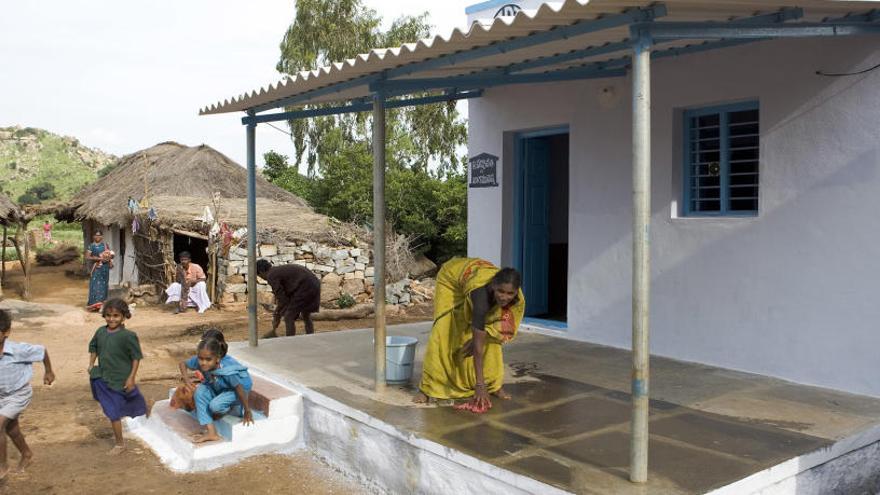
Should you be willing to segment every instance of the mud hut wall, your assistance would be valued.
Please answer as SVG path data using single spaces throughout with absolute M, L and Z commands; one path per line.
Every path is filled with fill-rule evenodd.
M 122 232 L 124 239 L 125 250 L 120 255 L 122 262 L 122 280 L 134 286 L 139 285 L 139 276 L 137 264 L 137 250 L 134 241 L 134 236 L 131 228 L 124 228 Z
M 112 225 L 107 227 L 104 233 L 106 242 L 112 250 L 119 254 L 121 245 L 121 239 L 124 230 L 117 225 Z M 117 258 L 114 262 L 109 275 L 109 286 L 119 286 L 123 281 L 123 263 Z
M 322 282 L 322 304 L 326 306 L 335 306 L 342 294 L 348 294 L 360 303 L 371 299 L 373 290 L 374 278 L 371 251 L 364 246 L 358 247 L 322 244 L 308 241 L 279 244 L 260 243 L 258 247 L 258 258 L 269 260 L 275 266 L 298 264 L 304 266 L 313 272 Z M 248 297 L 247 290 L 248 277 L 247 250 L 243 247 L 232 247 L 227 256 L 218 259 L 218 291 L 222 303 L 246 302 Z M 271 289 L 262 278 L 257 278 L 258 303 L 272 304 L 274 299 Z

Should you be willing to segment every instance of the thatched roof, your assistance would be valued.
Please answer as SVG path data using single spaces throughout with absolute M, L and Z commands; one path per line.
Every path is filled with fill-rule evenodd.
M 0 225 L 8 225 L 19 221 L 22 217 L 22 210 L 4 194 L 0 193 Z
M 339 244 L 354 244 L 357 240 L 368 241 L 371 237 L 366 230 L 350 224 L 343 223 L 329 217 L 316 213 L 308 207 L 258 197 L 256 204 L 256 210 L 258 237 L 261 242 L 312 241 Z M 150 222 L 146 211 L 142 210 L 137 214 L 142 225 L 154 224 L 160 228 L 168 230 L 176 229 L 203 234 L 207 234 L 211 226 L 200 220 L 207 206 L 217 222 L 225 222 L 233 230 L 247 226 L 247 206 L 245 198 L 222 199 L 216 209 L 210 199 L 186 197 L 157 196 L 150 201 L 158 217 L 154 222 Z
M 89 219 L 104 225 L 125 225 L 131 221 L 127 204 L 129 196 L 140 202 L 147 195 L 147 203 L 152 204 L 154 198 L 161 196 L 199 198 L 208 204 L 215 192 L 224 198 L 245 198 L 247 194 L 247 177 L 245 169 L 221 153 L 206 145 L 190 147 L 173 142 L 166 142 L 122 157 L 111 172 L 76 195 L 59 214 L 59 218 L 80 220 Z M 302 199 L 272 184 L 258 176 L 256 187 L 258 197 L 289 204 L 311 211 Z

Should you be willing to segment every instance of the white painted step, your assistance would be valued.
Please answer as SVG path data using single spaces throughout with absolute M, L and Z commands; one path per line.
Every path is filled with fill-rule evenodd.
M 171 409 L 169 400 L 160 401 L 154 404 L 150 418 L 139 418 L 127 421 L 126 426 L 133 434 L 145 442 L 171 470 L 183 472 L 202 471 L 214 469 L 253 455 L 274 452 L 288 452 L 302 448 L 303 402 L 300 394 L 253 374 L 254 386 L 249 399 L 254 415 L 254 424 L 245 426 L 240 418 L 228 415 L 213 423 L 225 441 L 194 444 L 190 438 L 201 430 L 193 413 Z

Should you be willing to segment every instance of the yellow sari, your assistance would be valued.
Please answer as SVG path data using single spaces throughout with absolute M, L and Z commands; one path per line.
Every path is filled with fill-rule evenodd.
M 473 397 L 476 380 L 475 369 L 472 356 L 464 357 L 462 348 L 472 337 L 471 319 L 472 309 L 471 292 L 488 284 L 499 269 L 487 261 L 474 258 L 455 258 L 444 264 L 438 273 L 434 301 L 434 322 L 425 357 L 421 382 L 419 388 L 427 396 L 438 399 L 456 399 Z M 504 368 L 501 345 L 514 339 L 524 314 L 525 304 L 523 293 L 519 290 L 517 300 L 507 308 L 495 307 L 490 310 L 486 319 L 486 347 L 484 351 L 484 378 L 489 392 L 494 393 L 503 386 Z

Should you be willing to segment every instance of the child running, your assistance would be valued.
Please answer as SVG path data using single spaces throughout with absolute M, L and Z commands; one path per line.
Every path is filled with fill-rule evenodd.
M 94 399 L 100 403 L 104 413 L 110 420 L 115 439 L 115 445 L 109 453 L 115 455 L 124 451 L 124 444 L 121 421 L 122 417 L 136 417 L 146 414 L 146 403 L 136 384 L 136 376 L 140 361 L 143 357 L 136 333 L 125 328 L 124 321 L 132 316 L 127 305 L 122 299 L 110 299 L 104 303 L 101 311 L 107 325 L 98 328 L 89 344 L 90 361 L 89 369 L 91 388 Z M 98 365 L 94 365 L 97 357 Z
M 222 333 L 216 329 L 208 329 L 197 346 L 197 355 L 179 364 L 180 370 L 186 387 L 196 387 L 186 370 L 198 370 L 204 375 L 204 381 L 195 388 L 194 398 L 197 421 L 206 430 L 192 439 L 197 443 L 222 440 L 212 422 L 228 413 L 243 417 L 242 424 L 247 425 L 254 423 L 247 396 L 253 385 L 252 380 L 246 368 L 231 357 L 226 356 L 228 346 Z
M 51 385 L 55 379 L 48 353 L 43 346 L 9 341 L 12 320 L 9 311 L 0 310 L 0 481 L 4 480 L 8 473 L 6 436 L 8 436 L 20 452 L 18 471 L 23 472 L 32 461 L 33 454 L 26 442 L 19 425 L 19 416 L 28 407 L 33 393 L 30 383 L 33 372 L 32 362 L 43 361 L 45 371 L 43 381 L 46 385 Z

